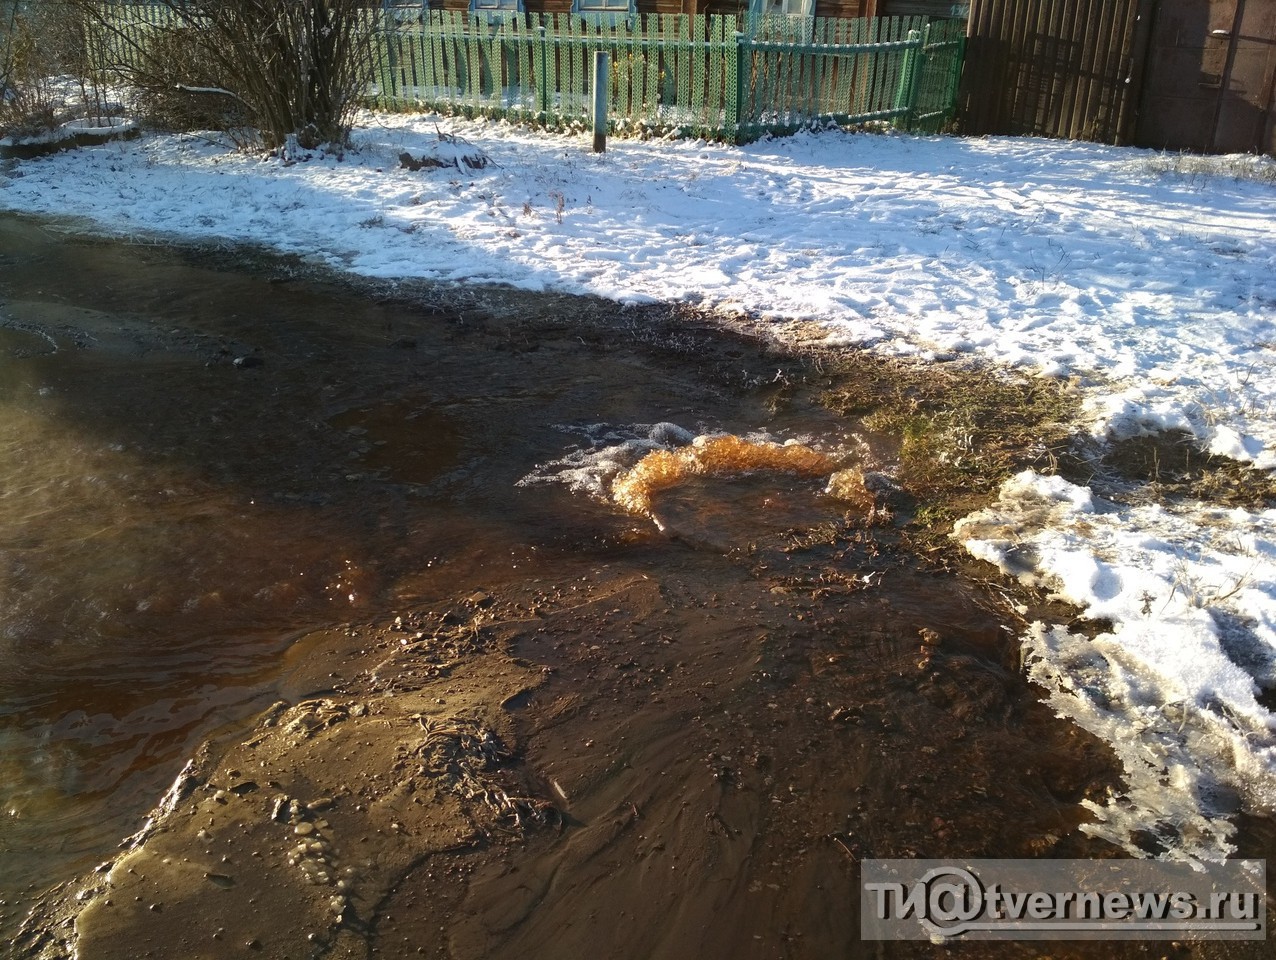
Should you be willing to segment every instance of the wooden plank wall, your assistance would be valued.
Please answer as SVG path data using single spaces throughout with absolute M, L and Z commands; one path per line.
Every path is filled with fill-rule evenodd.
M 963 133 L 978 135 L 1033 135 L 1118 143 L 1127 143 L 1134 115 L 1138 71 L 1136 33 L 1140 26 L 1138 15 L 1150 0 L 972 0 L 965 70 L 960 98 Z
M 875 5 L 872 0 L 815 0 L 814 15 L 821 18 L 834 18 L 853 19 L 885 15 L 873 9 Z
M 878 9 L 877 14 L 881 16 L 922 16 L 945 19 L 963 19 L 968 15 L 969 0 L 877 0 Z
M 704 14 L 743 15 L 749 11 L 749 0 L 637 0 L 636 6 L 638 13 L 680 14 Z M 875 0 L 815 0 L 815 17 L 848 18 L 870 17 L 876 15 L 873 11 Z M 572 0 L 524 0 L 526 10 L 531 13 L 565 13 L 570 11 Z M 462 11 L 469 9 L 469 0 L 430 0 L 430 9 Z

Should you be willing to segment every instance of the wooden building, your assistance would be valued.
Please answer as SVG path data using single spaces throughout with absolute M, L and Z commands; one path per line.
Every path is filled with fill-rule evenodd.
M 463 10 L 476 8 L 492 10 L 521 10 L 534 13 L 586 12 L 617 15 L 626 13 L 688 15 L 703 14 L 744 15 L 751 11 L 847 19 L 882 16 L 922 16 L 965 19 L 970 3 L 957 0 L 430 0 L 431 9 Z
M 1203 152 L 1260 152 L 1276 155 L 1276 0 L 972 0 L 966 63 L 960 105 L 963 132 L 973 134 L 1034 135 Z

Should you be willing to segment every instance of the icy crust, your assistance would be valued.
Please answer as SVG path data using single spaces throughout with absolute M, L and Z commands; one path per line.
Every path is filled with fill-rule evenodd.
M 549 481 L 565 484 L 574 491 L 614 505 L 630 513 L 650 517 L 659 529 L 667 531 L 666 520 L 656 511 L 654 501 L 661 493 L 698 478 L 779 473 L 823 480 L 823 492 L 836 499 L 856 503 L 867 509 L 874 501 L 874 491 L 891 482 L 876 474 L 865 475 L 858 467 L 840 469 L 852 455 L 846 446 L 831 452 L 812 442 L 792 438 L 781 441 L 763 430 L 741 435 L 719 432 L 695 434 L 675 424 L 666 422 L 615 427 L 602 424 L 581 427 L 559 426 L 562 430 L 580 434 L 585 442 L 561 458 L 542 465 L 518 482 L 520 486 Z
M 1276 469 L 1276 430 L 1264 418 L 1254 419 L 1244 412 L 1254 404 L 1254 399 L 1240 394 L 1217 397 L 1214 405 L 1206 406 L 1194 401 L 1186 403 L 1156 386 L 1139 384 L 1127 386 L 1115 393 L 1090 396 L 1085 405 L 1090 418 L 1090 430 L 1094 435 L 1114 441 L 1179 432 L 1192 436 L 1206 453 L 1250 464 L 1259 469 Z
M 1098 820 L 1086 828 L 1140 856 L 1152 853 L 1172 859 L 1219 859 L 1233 852 L 1231 816 L 1241 807 L 1270 815 L 1276 808 L 1276 716 L 1258 700 L 1262 691 L 1276 686 L 1276 510 L 1254 513 L 1197 506 L 1173 511 L 1159 505 L 1118 506 L 1062 479 L 1026 471 L 1004 483 L 997 503 L 958 522 L 953 533 L 971 554 L 1083 610 L 1087 620 L 1109 626 L 1092 639 L 1059 626 L 1033 623 L 1023 638 L 1029 677 L 1043 686 L 1057 712 L 1111 743 L 1126 768 L 1126 790 L 1103 804 L 1088 804 Z
M 577 446 L 562 457 L 541 465 L 519 481 L 519 487 L 548 482 L 565 483 L 573 492 L 610 502 L 612 485 L 617 477 L 633 468 L 645 456 L 653 451 L 675 449 L 692 443 L 697 436 L 681 426 L 667 422 L 653 424 L 616 425 L 601 423 L 582 425 L 560 425 L 555 428 L 579 438 Z

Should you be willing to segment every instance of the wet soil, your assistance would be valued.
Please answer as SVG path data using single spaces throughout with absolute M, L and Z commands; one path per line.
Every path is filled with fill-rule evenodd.
M 140 757 L 89 729 L 82 744 L 106 770 L 93 797 L 71 790 L 60 815 L 98 823 L 63 857 L 42 850 L 60 826 L 29 809 L 2 918 L 15 957 L 492 957 L 1263 956 L 1263 944 L 1204 952 L 1173 944 L 873 944 L 859 941 L 859 864 L 866 857 L 1115 857 L 1118 852 L 1082 833 L 1085 797 L 1099 798 L 1120 776 L 1107 748 L 1043 708 L 1018 671 L 1017 622 L 1000 587 L 913 556 L 890 493 L 869 514 L 824 496 L 809 477 L 708 478 L 656 501 L 667 530 L 561 485 L 518 482 L 571 447 L 570 426 L 672 422 L 694 430 L 798 436 L 834 449 L 856 435 L 856 424 L 815 402 L 837 388 L 816 358 L 668 307 L 635 313 L 597 302 L 498 294 L 462 305 L 427 290 L 386 299 L 297 275 L 287 263 L 40 239 L 44 225 L 5 224 L 14 260 L 36 247 L 45 264 L 1 283 L 11 406 L 38 410 L 48 429 L 123 447 L 172 486 L 171 468 L 188 484 L 156 538 L 114 537 L 112 546 L 159 558 L 92 586 L 111 631 L 72 618 L 74 658 L 42 654 L 40 616 L 87 602 L 66 584 L 7 634 L 10 661 L 27 664 L 24 685 L 5 685 L 6 721 L 56 731 L 68 711 L 136 718 L 141 704 L 195 703 L 188 721 L 139 724 Z M 1247 824 L 1246 856 L 1273 849 L 1268 824 Z M 139 514 L 148 516 L 164 498 L 137 480 Z M 88 282 L 52 289 L 59 267 Z

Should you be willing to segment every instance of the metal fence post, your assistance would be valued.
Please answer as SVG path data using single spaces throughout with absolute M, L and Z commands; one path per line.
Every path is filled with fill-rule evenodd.
M 608 118 L 608 102 L 610 87 L 609 54 L 603 50 L 594 50 L 592 83 L 593 87 L 593 153 L 605 153 Z

